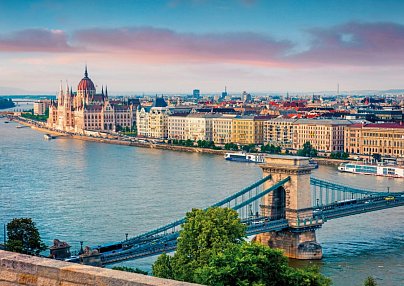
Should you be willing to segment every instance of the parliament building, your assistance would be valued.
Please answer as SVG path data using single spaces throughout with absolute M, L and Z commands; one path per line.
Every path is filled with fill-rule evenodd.
M 85 133 L 85 131 L 117 131 L 124 128 L 128 128 L 133 129 L 136 125 L 136 116 L 137 104 L 134 104 L 120 100 L 110 99 L 108 95 L 107 87 L 101 89 L 101 93 L 96 93 L 95 83 L 88 77 L 87 66 L 84 73 L 84 78 L 78 83 L 77 92 L 73 92 L 72 87 L 67 86 L 65 90 L 61 86 L 57 96 L 57 100 L 52 102 L 49 107 L 48 127 L 62 131 L 78 133 Z

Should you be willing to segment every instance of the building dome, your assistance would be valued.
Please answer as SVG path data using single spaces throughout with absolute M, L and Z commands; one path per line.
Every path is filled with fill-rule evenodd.
M 85 68 L 84 78 L 79 82 L 77 90 L 80 91 L 84 91 L 86 90 L 91 91 L 95 91 L 95 87 L 94 84 L 90 78 L 88 77 L 87 66 Z

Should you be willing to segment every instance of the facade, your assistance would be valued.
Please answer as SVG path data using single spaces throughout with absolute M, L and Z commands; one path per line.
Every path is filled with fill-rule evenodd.
M 354 122 L 347 120 L 340 120 L 318 119 L 298 119 L 293 124 L 293 149 L 302 149 L 305 142 L 310 142 L 313 147 L 314 148 L 321 152 L 342 152 L 344 149 L 344 128 L 347 126 L 352 124 Z
M 188 113 L 176 113 L 178 114 L 173 114 L 168 117 L 168 138 L 171 139 L 181 140 L 185 140 L 185 128 L 187 120 L 186 116 L 187 117 Z
M 345 138 L 344 151 L 352 154 L 367 155 L 379 154 L 383 156 L 398 157 L 404 157 L 404 125 L 392 123 L 383 123 L 379 124 L 355 124 L 345 127 Z
M 49 107 L 50 106 L 52 101 L 50 100 L 39 100 L 35 102 L 34 101 L 33 107 L 34 111 L 34 115 L 44 115 L 46 111 Z
M 264 122 L 270 118 L 262 116 L 246 116 L 240 115 L 233 118 L 232 123 L 232 143 L 243 145 L 256 144 L 263 144 L 263 130 Z
M 129 104 L 121 101 L 114 100 L 109 100 L 107 88 L 103 89 L 100 94 L 96 93 L 95 85 L 88 76 L 87 68 L 86 66 L 84 76 L 78 85 L 77 92 L 73 93 L 72 87 L 67 86 L 64 91 L 61 85 L 57 98 L 57 101 L 53 101 L 49 107 L 49 117 L 47 123 L 48 127 L 63 131 L 79 133 L 84 133 L 86 130 L 91 131 L 118 131 L 123 128 L 127 128 L 132 129 L 136 123 L 136 114 L 137 106 L 133 104 Z
M 212 123 L 212 128 L 213 132 L 212 137 L 212 141 L 216 144 L 224 144 L 231 143 L 232 141 L 232 135 L 233 131 L 232 129 L 233 123 L 232 125 L 233 118 L 237 116 L 236 115 L 232 115 L 228 114 L 229 115 L 224 115 L 219 117 L 213 118 Z
M 264 122 L 263 133 L 263 140 L 265 145 L 268 144 L 282 147 L 287 148 L 293 148 L 293 136 L 294 122 L 298 119 L 280 118 L 275 118 L 277 119 L 272 119 Z
M 200 140 L 207 141 L 213 141 L 213 120 L 220 115 L 200 113 L 192 113 L 188 114 L 175 114 L 168 117 L 168 139 L 187 140 L 191 140 L 196 141 Z
M 138 136 L 150 138 L 162 139 L 166 139 L 168 136 L 168 120 L 169 110 L 166 103 L 163 98 L 158 98 L 156 97 L 151 107 L 140 107 L 137 113 L 137 130 Z
M 214 114 L 194 113 L 190 113 L 186 118 L 184 134 L 184 139 L 186 140 L 188 139 L 196 141 L 200 140 L 207 141 L 212 141 L 212 124 L 213 118 L 218 116 Z

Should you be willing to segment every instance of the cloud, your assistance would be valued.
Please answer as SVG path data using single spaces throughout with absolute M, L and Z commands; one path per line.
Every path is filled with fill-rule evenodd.
M 73 52 L 78 51 L 81 49 L 73 47 L 68 43 L 66 35 L 64 31 L 59 30 L 37 29 L 27 29 L 4 35 L 0 35 L 0 52 L 48 52 L 52 53 L 57 52 Z
M 399 65 L 404 64 L 404 25 L 393 23 L 363 23 L 352 22 L 329 28 L 316 28 L 307 31 L 312 38 L 310 48 L 306 51 L 294 55 L 289 58 L 290 61 L 297 61 L 301 64 L 308 63 L 323 65 L 348 65 L 352 66 Z
M 240 32 L 239 33 L 207 34 L 178 33 L 172 30 L 149 27 L 128 27 L 130 28 L 110 29 L 89 29 L 76 32 L 73 37 L 74 41 L 81 44 L 92 50 L 96 50 L 100 52 L 119 53 L 150 56 L 174 60 L 201 61 L 212 61 L 262 63 L 269 65 L 277 65 L 281 64 L 280 59 L 285 51 L 293 47 L 292 43 L 288 41 L 278 41 L 266 36 L 254 33 Z
M 202 34 L 177 32 L 173 30 L 153 27 L 97 28 L 73 31 L 69 35 L 60 30 L 35 29 L 23 30 L 6 35 L 0 35 L 0 52 L 32 52 L 76 54 L 86 57 L 95 57 L 101 59 L 107 55 L 117 60 L 134 63 L 173 64 L 216 63 L 279 68 L 290 68 L 337 67 L 396 66 L 404 64 L 404 25 L 393 23 L 365 23 L 351 22 L 345 24 L 327 28 L 313 28 L 304 32 L 310 36 L 310 41 L 306 50 L 293 53 L 299 45 L 290 40 L 278 40 L 263 34 L 247 32 L 208 33 Z

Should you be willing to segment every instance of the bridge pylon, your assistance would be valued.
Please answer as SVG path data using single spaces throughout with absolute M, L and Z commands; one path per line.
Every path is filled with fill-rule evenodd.
M 261 201 L 261 214 L 266 217 L 270 217 L 273 220 L 285 218 L 288 220 L 289 228 L 281 231 L 264 233 L 258 235 L 253 239 L 256 241 L 274 248 L 282 249 L 287 257 L 298 259 L 322 259 L 322 247 L 316 240 L 315 230 L 321 226 L 324 221 L 313 218 L 312 205 L 313 207 L 310 185 L 310 176 L 312 168 L 307 157 L 272 155 L 265 158 L 265 163 L 261 165 L 264 177 L 270 175 L 273 177 L 264 183 L 264 188 L 267 189 L 286 177 L 290 177 L 290 180 L 280 187 L 263 197 Z

